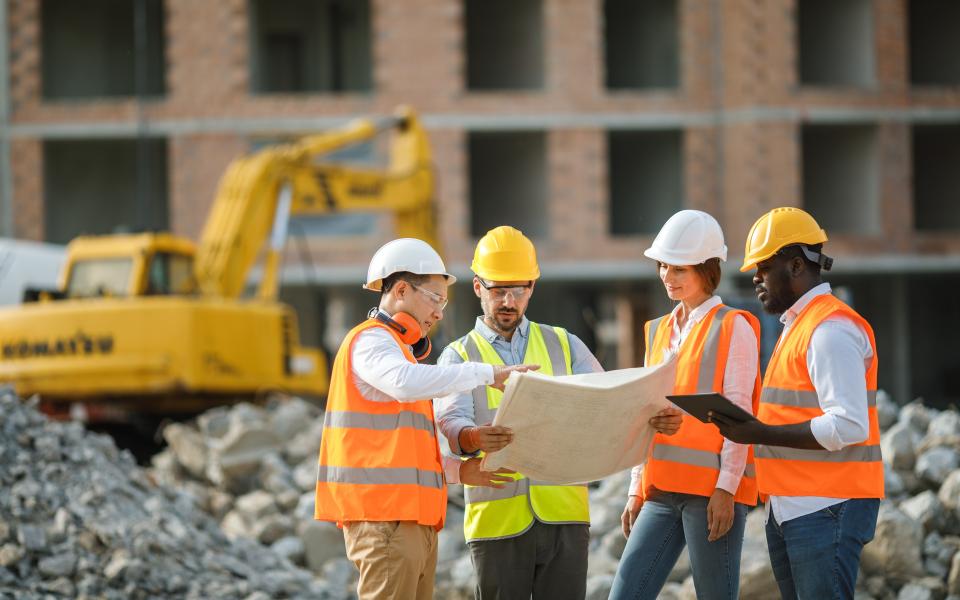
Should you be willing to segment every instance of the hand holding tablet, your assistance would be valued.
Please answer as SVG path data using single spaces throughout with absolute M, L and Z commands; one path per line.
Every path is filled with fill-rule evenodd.
M 711 411 L 717 413 L 737 422 L 756 420 L 754 416 L 733 403 L 721 394 L 717 393 L 700 393 L 685 395 L 669 395 L 665 397 L 683 410 L 704 423 L 711 423 L 708 416 Z

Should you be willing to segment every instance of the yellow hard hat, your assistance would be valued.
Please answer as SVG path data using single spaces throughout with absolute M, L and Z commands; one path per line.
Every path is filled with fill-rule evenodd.
M 518 230 L 509 226 L 501 226 L 491 230 L 480 239 L 476 247 L 471 269 L 477 276 L 489 281 L 513 281 L 536 280 L 540 275 L 535 249 L 531 241 Z
M 827 241 L 827 235 L 810 214 L 798 208 L 790 207 L 781 207 L 772 210 L 761 217 L 754 223 L 747 237 L 744 261 L 740 271 L 744 272 L 754 268 L 756 264 L 773 256 L 782 248 L 795 244 L 816 245 Z

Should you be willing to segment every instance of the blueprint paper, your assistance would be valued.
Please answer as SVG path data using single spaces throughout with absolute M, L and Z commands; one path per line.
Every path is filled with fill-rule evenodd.
M 512 443 L 499 451 L 485 456 L 482 463 L 485 470 L 508 468 L 540 481 L 558 484 L 582 483 L 597 480 L 644 462 L 655 432 L 647 421 L 662 409 L 673 405 L 664 397 L 673 391 L 677 360 L 670 354 L 668 360 L 654 367 L 633 368 L 597 373 L 553 377 L 532 372 L 514 374 L 508 379 L 503 399 L 492 424 L 510 427 L 515 434 Z

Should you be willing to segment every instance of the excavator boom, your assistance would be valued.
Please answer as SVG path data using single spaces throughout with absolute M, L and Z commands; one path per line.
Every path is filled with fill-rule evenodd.
M 397 235 L 417 237 L 436 244 L 432 201 L 433 177 L 430 152 L 425 133 L 412 109 L 403 109 L 396 117 L 379 123 L 366 119 L 358 120 L 339 130 L 305 137 L 291 144 L 270 147 L 234 161 L 221 180 L 214 204 L 199 245 L 195 267 L 197 281 L 205 294 L 229 298 L 239 297 L 246 287 L 250 271 L 264 251 L 266 255 L 260 298 L 275 298 L 279 252 L 282 248 L 283 234 L 264 247 L 272 232 L 283 232 L 289 215 L 317 215 L 349 211 L 389 211 L 397 215 Z M 394 131 L 389 166 L 385 171 L 354 168 L 332 164 L 315 164 L 318 158 L 347 146 L 367 141 L 388 130 Z

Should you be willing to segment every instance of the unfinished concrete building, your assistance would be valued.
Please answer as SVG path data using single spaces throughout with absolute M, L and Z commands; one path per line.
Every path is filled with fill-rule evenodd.
M 681 207 L 699 208 L 719 217 L 731 251 L 720 293 L 728 303 L 756 308 L 751 281 L 737 270 L 747 230 L 757 216 L 778 205 L 796 205 L 810 210 L 827 230 L 836 265 L 828 280 L 875 325 L 881 357 L 880 384 L 902 402 L 919 395 L 940 407 L 960 400 L 960 355 L 938 342 L 960 337 L 960 306 L 952 299 L 960 279 L 960 4 L 934 0 L 648 0 L 99 0 L 0 0 L 0 223 L 3 235 L 63 242 L 78 234 L 156 228 L 198 237 L 220 176 L 232 157 L 274 140 L 335 125 L 355 115 L 384 115 L 401 102 L 417 107 L 430 129 L 439 183 L 438 207 L 444 251 L 455 273 L 466 277 L 474 243 L 487 229 L 500 224 L 516 225 L 536 241 L 544 270 L 528 315 L 535 319 L 565 325 L 585 339 L 608 368 L 634 366 L 642 359 L 641 323 L 670 309 L 651 263 L 641 255 L 664 220 Z M 308 238 L 310 253 L 288 251 L 284 295 L 299 307 L 304 340 L 335 348 L 341 336 L 376 300 L 359 289 L 367 258 L 390 234 L 390 223 L 353 217 L 291 228 L 292 235 Z M 470 287 L 459 284 L 439 338 L 462 335 L 479 310 Z M 777 320 L 766 317 L 763 349 L 768 354 L 777 334 Z

